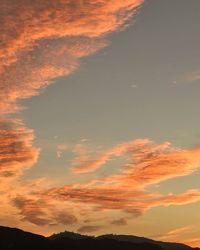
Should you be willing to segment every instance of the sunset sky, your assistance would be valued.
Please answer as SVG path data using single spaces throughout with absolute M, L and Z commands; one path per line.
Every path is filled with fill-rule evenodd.
M 30 0 L 0 0 L 0 225 L 20 228 L 45 235 L 66 230 L 92 235 L 112 233 L 137 235 L 165 241 L 183 242 L 193 246 L 200 246 L 200 118 L 199 113 L 200 97 L 200 0 L 194 0 Z

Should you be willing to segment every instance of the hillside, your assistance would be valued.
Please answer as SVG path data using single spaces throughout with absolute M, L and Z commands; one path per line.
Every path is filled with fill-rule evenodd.
M 106 249 L 113 250 L 166 250 L 170 249 L 177 250 L 192 250 L 193 248 L 187 246 L 182 244 L 170 243 L 158 242 L 148 239 L 134 236 L 116 235 L 106 235 L 95 237 L 86 236 L 70 232 L 65 232 L 57 234 L 47 237 L 31 233 L 15 228 L 11 228 L 0 226 L 0 249 L 5 250 L 42 250 L 46 249 L 51 250 L 81 250 L 85 249 L 92 250 L 102 250 Z

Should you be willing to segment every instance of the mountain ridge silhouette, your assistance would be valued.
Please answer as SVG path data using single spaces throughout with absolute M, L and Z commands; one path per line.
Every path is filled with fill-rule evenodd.
M 52 235 L 47 237 L 29 232 L 27 232 L 17 228 L 12 228 L 0 226 L 0 250 L 42 250 L 46 249 L 51 250 L 81 250 L 85 249 L 90 250 L 101 250 L 105 249 L 114 250 L 195 250 L 200 250 L 200 248 L 193 248 L 183 244 L 179 243 L 172 243 L 155 241 L 147 238 L 129 235 L 116 235 L 112 234 L 97 236 L 89 236 L 67 231 Z

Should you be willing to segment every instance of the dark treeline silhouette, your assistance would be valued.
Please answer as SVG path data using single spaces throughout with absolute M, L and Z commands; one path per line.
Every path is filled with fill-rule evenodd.
M 105 235 L 97 237 L 86 236 L 75 233 L 69 232 L 65 232 L 46 237 L 27 232 L 21 230 L 16 228 L 0 227 L 0 249 L 3 250 L 53 250 L 102 250 L 106 249 L 111 250 L 192 250 L 192 248 L 183 244 L 173 243 L 168 243 L 155 241 L 141 237 L 121 235 Z

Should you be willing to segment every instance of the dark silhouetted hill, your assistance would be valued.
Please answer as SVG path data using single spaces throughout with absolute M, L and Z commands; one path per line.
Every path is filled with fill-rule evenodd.
M 79 240 L 75 240 L 67 238 L 60 238 L 62 239 L 58 239 L 54 240 L 54 242 L 58 248 L 59 249 L 85 250 L 102 250 L 106 249 L 111 250 L 164 250 L 159 246 L 155 245 L 151 243 L 138 243 L 140 244 L 135 243 L 119 241 L 111 239 L 104 239 L 98 240 L 94 238 L 91 238 Z
M 97 237 L 86 236 L 70 232 L 65 232 L 46 237 L 39 235 L 23 231 L 16 228 L 0 227 L 0 250 L 64 250 L 106 250 L 104 249 L 113 250 L 172 250 L 190 250 L 194 249 L 182 244 L 170 243 L 159 242 L 144 238 L 134 236 L 116 235 L 105 235 Z
M 72 232 L 66 231 L 62 232 L 61 232 L 57 234 L 54 234 L 49 237 L 48 238 L 52 240 L 63 238 L 67 238 L 77 240 L 92 238 L 91 236 L 87 236 Z
M 114 239 L 120 241 L 124 241 L 134 243 L 152 243 L 160 246 L 165 250 L 194 250 L 192 249 L 200 250 L 200 248 L 193 248 L 181 243 L 175 243 L 167 242 L 157 241 L 150 239 L 142 237 L 135 236 L 129 235 L 116 235 L 111 234 L 107 235 L 103 235 L 96 238 L 103 239 Z
M 14 228 L 0 227 L 0 249 L 3 250 L 8 250 L 6 249 L 13 250 L 35 250 L 44 249 L 53 250 L 50 245 L 51 245 L 51 241 L 50 243 L 49 240 L 42 236 L 23 231 L 19 229 Z

